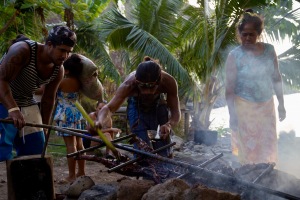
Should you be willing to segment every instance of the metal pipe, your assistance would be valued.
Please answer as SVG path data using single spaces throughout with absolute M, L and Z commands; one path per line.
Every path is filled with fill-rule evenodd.
M 270 194 L 282 197 L 287 199 L 294 200 L 300 200 L 300 197 L 299 197 L 292 195 L 279 191 L 274 190 L 266 187 L 249 182 L 238 179 L 235 177 L 233 177 L 215 172 L 214 172 L 210 170 L 193 165 L 190 164 L 177 161 L 164 157 L 150 153 L 135 149 L 127 147 L 117 144 L 113 144 L 115 147 L 124 150 L 131 152 L 136 153 L 150 157 L 161 161 L 176 165 L 187 169 L 193 171 L 203 172 L 212 176 L 215 175 L 228 181 L 232 183 L 239 184 L 246 186 L 250 188 L 260 190 Z
M 257 178 L 252 182 L 255 183 L 256 183 L 260 181 L 262 177 L 268 173 L 270 173 L 273 169 L 275 167 L 275 163 L 271 163 Z
M 86 152 L 90 151 L 106 146 L 104 142 L 101 140 L 102 141 L 101 144 L 88 148 L 87 148 L 83 150 L 78 151 L 73 153 L 67 154 L 68 159 L 69 157 L 73 157 Z M 110 142 L 118 142 L 132 137 L 133 135 L 134 137 L 134 134 L 130 134 L 113 140 Z
M 202 168 L 204 167 L 216 160 L 223 156 L 223 153 L 221 153 L 208 160 L 204 162 L 197 166 Z M 197 171 L 193 172 L 188 172 L 177 177 L 178 178 L 186 178 L 186 177 L 196 173 Z
M 86 130 L 77 129 L 71 128 L 61 127 L 64 129 L 76 132 L 86 134 L 90 133 Z
M 41 156 L 41 158 L 44 158 L 45 156 L 48 144 L 51 130 L 51 129 L 52 128 L 48 129 L 48 133 L 46 134 L 45 141 L 43 149 Z M 55 110 L 57 106 L 58 101 L 56 99 L 54 107 L 54 111 L 52 112 L 50 122 L 53 123 L 55 112 Z
M 136 158 L 135 158 L 126 162 L 123 163 L 119 165 L 112 168 L 108 169 L 109 174 L 110 173 L 117 170 L 122 168 L 128 165 L 139 161 L 143 159 L 143 157 L 138 157 Z M 150 153 L 153 153 L 154 154 L 159 152 L 165 149 L 175 145 L 177 143 L 175 142 L 168 144 L 155 150 Z
M 256 183 L 260 181 L 262 178 L 262 177 L 266 175 L 266 174 L 271 172 L 275 166 L 275 163 L 271 163 L 253 182 L 252 180 L 252 183 Z M 244 191 L 240 194 L 242 198 L 244 196 L 246 196 L 244 195 L 248 192 Z
M 25 126 L 37 127 L 50 129 L 51 128 L 53 130 L 66 133 L 71 135 L 74 136 L 80 137 L 88 139 L 92 141 L 98 142 L 102 142 L 102 140 L 96 138 L 83 134 L 82 134 L 72 131 L 59 127 L 51 125 L 40 124 L 32 123 L 25 123 Z M 0 119 L 0 122 L 4 123 L 8 123 L 13 124 L 13 121 L 11 120 L 4 119 Z

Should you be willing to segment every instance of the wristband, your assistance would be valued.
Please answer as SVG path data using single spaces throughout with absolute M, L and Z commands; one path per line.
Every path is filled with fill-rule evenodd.
M 14 107 L 9 109 L 8 108 L 8 113 L 10 113 L 14 111 L 20 111 L 19 107 Z

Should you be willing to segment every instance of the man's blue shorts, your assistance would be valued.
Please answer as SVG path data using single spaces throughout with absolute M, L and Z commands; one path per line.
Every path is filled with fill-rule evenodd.
M 13 148 L 17 149 L 16 150 L 17 156 L 28 155 L 40 154 L 42 153 L 45 141 L 45 137 L 43 131 L 36 132 L 31 134 L 25 135 L 24 138 L 18 136 L 18 129 L 13 126 L 15 125 L 6 123 L 0 123 L 0 161 L 9 160 L 13 158 Z M 8 113 L 6 108 L 0 103 L 0 119 L 4 119 L 8 117 Z
M 153 108 L 146 112 L 142 111 L 138 106 L 138 103 L 136 99 L 132 97 L 130 97 L 129 99 L 128 97 L 127 116 L 131 131 L 131 132 L 135 134 L 149 145 L 151 141 L 150 140 L 147 133 L 147 130 L 157 130 L 157 128 L 159 124 L 161 125 L 165 124 L 168 120 L 168 110 L 166 105 L 159 105 Z M 157 141 L 154 143 L 152 143 L 153 148 L 156 149 L 162 147 L 171 143 L 171 138 L 168 138 L 170 139 Z M 173 153 L 172 147 L 170 147 L 159 152 L 158 154 L 162 156 L 168 157 L 172 157 L 172 151 Z M 134 144 L 134 147 L 137 148 L 137 144 Z

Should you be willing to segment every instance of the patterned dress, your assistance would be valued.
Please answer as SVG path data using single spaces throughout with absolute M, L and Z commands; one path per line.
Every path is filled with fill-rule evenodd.
M 84 123 L 84 119 L 82 115 L 76 107 L 75 104 L 76 100 L 78 100 L 79 94 L 76 92 L 70 93 L 66 93 L 59 90 L 58 89 L 57 96 L 57 106 L 55 111 L 54 120 L 57 126 L 70 128 L 77 129 L 82 129 L 82 123 Z M 63 136 L 70 136 L 69 134 L 58 132 L 58 135 Z
M 241 47 L 238 47 L 231 52 L 234 55 L 237 68 L 237 79 L 235 85 L 235 109 L 238 119 L 238 132 L 232 131 L 232 149 L 234 154 L 238 156 L 241 163 L 245 164 L 277 162 L 277 140 L 276 117 L 273 96 L 272 76 L 274 71 L 274 48 L 271 44 L 264 43 L 265 50 L 260 56 L 248 55 Z

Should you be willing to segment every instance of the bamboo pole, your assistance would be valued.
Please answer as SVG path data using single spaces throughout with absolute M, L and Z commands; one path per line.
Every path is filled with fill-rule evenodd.
M 120 155 L 118 151 L 117 151 L 115 147 L 106 137 L 100 129 L 96 128 L 96 132 L 97 132 L 99 136 L 106 145 L 107 148 L 111 150 L 115 157 L 119 160 L 120 160 Z M 95 124 L 94 122 L 86 112 L 79 102 L 77 101 L 76 100 L 75 105 L 80 112 L 90 125 L 91 127 L 95 128 Z

